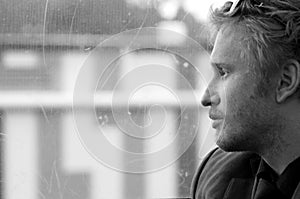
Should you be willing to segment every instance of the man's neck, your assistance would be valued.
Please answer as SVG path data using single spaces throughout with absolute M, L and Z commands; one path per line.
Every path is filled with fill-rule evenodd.
M 295 160 L 299 157 L 300 157 L 300 136 L 296 135 L 298 136 L 293 136 L 293 139 L 287 139 L 283 141 L 276 145 L 273 145 L 270 149 L 265 151 L 267 152 L 261 154 L 262 157 L 267 164 L 278 174 L 282 174 L 289 164 Z

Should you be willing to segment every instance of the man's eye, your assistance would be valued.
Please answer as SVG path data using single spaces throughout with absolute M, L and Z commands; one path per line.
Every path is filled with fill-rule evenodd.
M 221 77 L 222 76 L 226 76 L 228 73 L 225 69 L 221 67 L 217 67 L 218 71 Z

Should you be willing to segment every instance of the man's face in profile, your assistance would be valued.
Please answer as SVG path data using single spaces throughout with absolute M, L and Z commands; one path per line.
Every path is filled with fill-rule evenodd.
M 275 104 L 271 94 L 262 97 L 258 91 L 262 81 L 257 73 L 254 69 L 256 66 L 254 61 L 248 58 L 252 56 L 245 55 L 251 51 L 245 49 L 245 45 L 242 41 L 246 36 L 244 32 L 241 28 L 233 27 L 225 27 L 218 32 L 212 53 L 210 59 L 214 74 L 213 78 L 210 82 L 202 101 L 204 106 L 210 106 L 209 116 L 212 120 L 212 126 L 216 129 L 217 139 L 216 137 L 217 145 L 225 151 L 245 151 L 249 150 L 254 151 L 265 145 L 272 135 L 270 131 L 272 125 L 276 121 L 275 115 L 272 111 L 274 110 Z M 274 89 L 270 83 L 270 90 Z

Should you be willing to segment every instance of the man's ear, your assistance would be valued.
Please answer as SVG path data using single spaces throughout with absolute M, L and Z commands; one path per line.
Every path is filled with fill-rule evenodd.
M 276 92 L 276 100 L 278 103 L 282 103 L 290 96 L 294 94 L 297 90 L 299 86 L 300 80 L 300 63 L 296 60 L 292 59 L 287 62 L 286 63 L 282 68 L 279 80 L 278 85 Z

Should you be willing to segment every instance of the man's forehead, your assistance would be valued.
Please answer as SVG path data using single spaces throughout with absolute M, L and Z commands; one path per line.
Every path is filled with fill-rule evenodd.
M 234 28 L 230 26 L 231 27 L 225 27 L 219 30 L 216 37 L 211 55 L 210 60 L 213 63 L 223 63 L 234 64 L 234 62 L 242 58 L 241 55 L 243 50 L 244 52 L 243 38 L 246 37 L 245 33 L 236 28 Z

